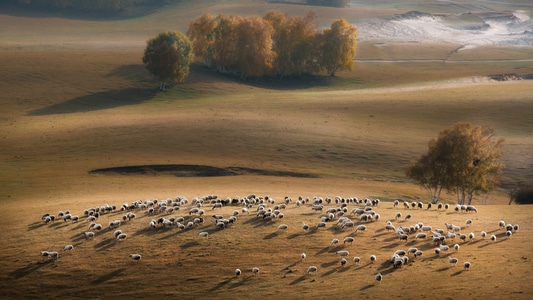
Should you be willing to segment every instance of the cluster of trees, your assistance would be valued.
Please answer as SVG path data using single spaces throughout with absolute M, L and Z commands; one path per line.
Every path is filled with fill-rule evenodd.
M 458 122 L 451 128 L 440 132 L 438 139 L 432 139 L 429 143 L 428 152 L 406 167 L 406 175 L 420 183 L 427 191 L 433 203 L 436 203 L 439 199 L 442 188 L 455 193 L 459 204 L 471 204 L 473 196 L 483 192 L 488 193 L 496 187 L 504 165 L 499 160 L 503 154 L 502 147 L 503 139 L 495 137 L 494 129 L 486 126 L 476 126 L 466 122 Z
M 262 18 L 255 16 L 246 17 L 204 14 L 190 24 L 187 34 L 193 46 L 193 51 L 197 60 L 222 72 L 230 72 L 244 77 L 277 76 L 281 77 L 326 71 L 334 77 L 336 70 L 353 70 L 357 41 L 357 28 L 343 19 L 334 20 L 330 27 L 323 30 L 317 30 L 316 16 L 312 13 L 302 16 L 291 16 L 277 12 L 269 12 Z
M 158 4 L 162 1 L 158 0 L 16 0 L 17 3 L 26 6 L 38 8 L 67 9 L 77 9 L 93 11 L 98 11 L 113 12 L 122 10 L 139 5 Z

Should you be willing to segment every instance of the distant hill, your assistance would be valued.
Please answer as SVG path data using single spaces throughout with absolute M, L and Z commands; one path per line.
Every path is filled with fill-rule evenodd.
M 182 0 L 11 0 L 6 3 L 13 9 L 23 9 L 28 12 L 37 12 L 56 15 L 62 15 L 67 14 L 73 17 L 88 17 L 92 18 L 97 17 L 132 17 L 146 14 L 156 8 L 169 4 L 184 1 Z

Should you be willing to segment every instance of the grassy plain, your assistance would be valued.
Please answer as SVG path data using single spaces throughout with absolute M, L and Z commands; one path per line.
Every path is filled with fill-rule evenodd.
M 241 81 L 195 66 L 187 82 L 173 87 L 167 93 L 156 92 L 157 84 L 140 63 L 145 40 L 160 31 L 172 29 L 184 31 L 188 22 L 207 10 L 229 14 L 261 14 L 272 9 L 305 13 L 300 5 L 263 4 L 252 1 L 247 6 L 224 0 L 206 8 L 200 5 L 175 6 L 138 18 L 122 20 L 78 20 L 17 13 L 0 15 L 0 74 L 0 165 L 0 217 L 3 260 L 0 269 L 0 292 L 6 299 L 67 297 L 122 298 L 178 296 L 184 299 L 269 296 L 295 299 L 355 297 L 373 298 L 486 299 L 494 298 L 527 299 L 531 291 L 531 207 L 527 206 L 507 206 L 507 191 L 518 181 L 532 180 L 533 86 L 530 81 L 495 82 L 486 80 L 487 75 L 507 73 L 533 74 L 532 49 L 489 47 L 453 52 L 459 45 L 366 42 L 359 45 L 355 72 L 340 72 L 337 78 L 317 78 L 286 83 L 275 80 Z M 506 141 L 502 187 L 489 196 L 488 205 L 480 206 L 481 198 L 475 199 L 479 214 L 415 210 L 411 221 L 395 221 L 396 225 L 410 225 L 418 221 L 441 229 L 445 222 L 462 225 L 464 232 L 484 230 L 499 237 L 496 243 L 480 240 L 464 244 L 456 255 L 460 260 L 458 267 L 450 267 L 444 254 L 434 256 L 432 242 L 409 240 L 406 246 L 384 230 L 384 220 L 393 219 L 397 210 L 405 214 L 409 211 L 392 207 L 391 199 L 426 202 L 426 193 L 403 176 L 404 165 L 424 152 L 428 141 L 457 121 L 491 125 Z M 190 199 L 214 193 L 225 198 L 252 194 L 272 196 L 278 203 L 286 196 L 377 197 L 383 200 L 377 210 L 383 221 L 368 224 L 368 231 L 354 235 L 357 241 L 352 246 L 328 247 L 332 237 L 341 238 L 355 233 L 332 228 L 304 233 L 300 228 L 301 221 L 314 225 L 320 218 L 308 206 L 297 208 L 290 204 L 283 221 L 268 222 L 243 214 L 235 225 L 223 231 L 215 230 L 210 216 L 203 226 L 190 230 L 148 230 L 149 216 L 137 211 L 138 218 L 120 228 L 130 236 L 122 243 L 115 243 L 109 230 L 97 234 L 94 240 L 85 241 L 80 235 L 89 227 L 87 222 L 42 224 L 40 215 L 68 209 L 81 216 L 84 209 L 106 203 L 119 206 L 126 202 L 183 195 Z M 166 175 L 90 175 L 91 169 L 146 164 L 186 164 L 222 167 L 240 167 L 311 174 L 313 178 L 247 175 L 227 177 L 177 177 Z M 314 8 L 325 25 L 333 18 L 389 15 L 399 10 L 389 5 L 380 9 L 360 8 L 344 9 Z M 412 246 L 426 250 L 422 259 L 395 271 L 385 262 L 395 250 Z M 335 252 L 342 247 L 363 258 L 362 264 L 341 267 Z M 496 224 L 501 219 L 521 225 L 521 229 L 507 241 Z M 60 250 L 62 257 L 55 263 L 40 260 L 39 250 Z M 117 211 L 98 220 L 103 225 L 123 215 Z M 305 276 L 305 270 L 312 263 L 320 268 L 317 276 Z M 136 252 L 144 254 L 141 263 L 130 262 L 128 254 Z M 385 276 L 383 283 L 376 286 L 373 275 L 380 270 Z M 290 225 L 287 233 L 275 231 L 280 222 Z M 471 271 L 463 271 L 461 263 L 469 259 L 473 264 Z M 63 253 L 61 248 L 68 243 L 76 246 L 73 252 Z M 258 277 L 251 276 L 249 269 L 256 266 L 262 270 Z M 209 240 L 197 237 L 199 231 L 211 232 Z M 245 271 L 241 278 L 233 278 L 235 267 Z M 378 255 L 378 264 L 368 264 L 370 254 Z M 215 211 L 228 216 L 236 206 Z M 464 228 L 466 217 L 474 220 L 473 228 Z M 453 204 L 455 196 L 446 194 L 442 201 Z M 175 215 L 189 218 L 186 207 Z M 307 261 L 299 262 L 299 253 L 307 252 Z

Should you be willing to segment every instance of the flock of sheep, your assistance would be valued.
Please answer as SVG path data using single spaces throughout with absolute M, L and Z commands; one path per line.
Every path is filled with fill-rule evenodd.
M 400 245 L 407 245 L 408 241 L 417 242 L 418 247 L 410 247 L 393 251 L 389 260 L 391 268 L 400 268 L 428 255 L 424 252 L 432 248 L 436 258 L 446 257 L 452 268 L 460 262 L 459 251 L 462 245 L 467 245 L 476 239 L 478 233 L 470 230 L 474 220 L 465 217 L 464 226 L 448 223 L 431 225 L 413 221 L 416 210 L 427 210 L 456 212 L 465 216 L 479 212 L 473 205 L 425 204 L 421 202 L 412 202 L 397 200 L 392 203 L 392 208 L 396 212 L 386 218 L 377 212 L 383 205 L 379 199 L 365 198 L 321 197 L 305 198 L 300 196 L 296 199 L 286 197 L 279 202 L 268 196 L 257 196 L 252 194 L 245 197 L 221 198 L 215 195 L 193 198 L 190 202 L 185 196 L 163 199 L 139 200 L 119 206 L 103 205 L 85 209 L 82 214 L 76 215 L 68 211 L 60 211 L 57 216 L 50 213 L 42 215 L 41 220 L 46 224 L 57 222 L 87 222 L 86 229 L 79 233 L 88 241 L 101 234 L 111 238 L 118 242 L 122 242 L 128 239 L 128 235 L 119 228 L 123 225 L 134 220 L 138 214 L 151 220 L 146 224 L 147 230 L 198 230 L 198 238 L 209 239 L 209 232 L 227 229 L 235 224 L 242 218 L 253 218 L 267 222 L 279 222 L 276 233 L 282 233 L 289 230 L 304 232 L 332 229 L 336 233 L 345 235 L 342 239 L 334 238 L 326 247 L 343 248 L 353 244 L 357 235 L 370 230 L 382 231 L 391 236 L 396 236 Z M 293 228 L 283 221 L 286 217 L 284 211 L 289 208 L 299 209 L 303 212 L 312 212 L 317 222 L 310 224 L 302 222 L 301 228 Z M 498 237 L 494 234 L 489 236 L 488 232 L 503 231 L 508 239 L 519 230 L 519 225 L 507 223 L 502 220 L 495 227 L 479 232 L 479 237 L 494 243 Z M 351 256 L 348 250 L 333 251 L 340 258 L 339 264 L 344 267 L 350 259 L 356 266 L 365 260 L 371 265 L 379 260 L 375 253 L 367 257 Z M 40 256 L 53 262 L 61 257 L 58 251 L 42 250 Z M 305 272 L 311 277 L 319 273 L 318 265 L 310 265 Z M 142 253 L 130 253 L 130 259 L 137 262 L 142 261 Z M 258 276 L 261 270 L 257 266 L 249 269 L 253 276 Z M 384 275 L 378 272 L 375 276 L 376 282 L 382 283 Z M 468 261 L 463 261 L 464 270 L 469 270 L 473 264 Z M 70 244 L 63 247 L 64 252 L 74 250 L 75 246 Z M 218 212 L 229 207 L 232 213 L 224 215 Z M 300 259 L 303 263 L 309 255 L 301 252 Z M 234 274 L 239 277 L 243 272 L 237 267 Z M 106 225 L 100 220 L 111 219 Z

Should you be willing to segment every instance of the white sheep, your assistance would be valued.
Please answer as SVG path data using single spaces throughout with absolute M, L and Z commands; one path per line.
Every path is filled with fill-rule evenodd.
M 506 234 L 507 238 L 510 239 L 512 235 L 512 231 L 508 230 L 507 229 Z
M 345 237 L 343 241 L 344 245 L 345 244 L 347 243 L 351 245 L 354 241 L 354 238 L 349 236 L 347 237 Z
M 120 234 L 116 237 L 117 241 L 122 241 L 126 239 L 127 238 L 127 234 L 123 233 Z
M 422 250 L 418 250 L 414 253 L 414 257 L 416 258 L 419 257 L 423 255 L 423 251 Z
M 355 256 L 357 257 L 353 257 L 353 259 L 352 259 L 354 263 L 354 264 L 358 265 L 360 263 L 361 259 L 362 258 Z
M 242 274 L 241 270 L 237 268 L 235 271 L 235 276 L 238 277 Z
M 468 236 L 470 241 L 473 241 L 475 238 L 475 234 L 472 232 L 470 232 Z
M 454 258 L 450 256 L 448 256 L 448 259 L 449 263 L 453 265 L 454 266 L 456 266 L 457 262 L 458 264 L 458 259 L 456 258 Z
M 345 257 L 349 255 L 349 251 L 343 250 L 339 250 L 341 251 L 337 251 L 336 254 L 337 255 L 342 256 L 340 257 Z
M 95 233 L 90 231 L 86 232 L 84 232 L 84 235 L 86 239 L 89 239 L 94 237 L 95 235 Z
M 396 220 L 400 219 L 402 216 L 401 212 L 396 212 L 395 217 Z
M 491 235 L 490 239 L 495 242 L 497 238 L 496 235 Z
M 205 237 L 207 239 L 209 235 L 209 233 L 204 231 L 205 232 L 201 232 L 197 235 L 200 237 Z
M 375 280 L 381 284 L 383 277 L 381 273 L 377 273 L 375 276 Z
M 340 241 L 336 238 L 332 239 L 332 240 L 330 244 L 330 246 L 334 246 L 338 244 L 339 242 Z
M 305 253 L 301 253 L 300 257 L 302 262 L 303 261 L 306 259 L 306 254 Z
M 473 221 L 470 219 L 468 219 L 465 221 L 466 227 L 470 227 L 472 225 Z
M 340 262 L 341 264 L 341 266 L 345 266 L 347 262 L 348 261 L 344 258 L 342 258 Z
M 471 263 L 467 261 L 467 262 L 464 263 L 464 269 L 468 271 L 470 269 L 471 265 Z
M 376 255 L 371 255 L 370 258 L 371 263 L 375 263 L 377 260 L 377 259 Z
M 258 267 L 253 267 L 255 268 L 251 268 L 253 269 L 251 270 L 254 276 L 257 276 L 259 274 L 260 270 Z
M 359 225 L 355 230 L 355 232 L 360 231 L 364 231 L 368 228 L 364 225 Z
M 306 273 L 312 275 L 316 275 L 318 271 L 318 268 L 315 266 L 312 266 L 308 267 L 308 268 Z
M 286 230 L 288 229 L 288 225 L 286 224 L 282 224 L 278 226 L 277 230 L 279 231 Z
M 55 260 L 59 259 L 59 253 L 54 251 L 52 252 L 48 252 L 48 257 L 49 255 L 50 259 Z
M 485 231 L 481 231 L 480 236 L 481 234 L 482 239 L 485 239 L 487 234 Z
M 122 230 L 115 230 L 114 233 L 114 237 L 117 238 L 121 233 L 122 235 Z
M 142 257 L 140 254 L 130 254 L 130 258 L 134 260 L 135 261 L 136 261 L 140 262 Z
M 63 251 L 70 251 L 74 249 L 74 246 L 72 245 L 66 245 L 63 249 Z
M 315 229 L 322 228 L 326 228 L 327 225 L 326 222 L 318 222 Z
M 460 247 L 460 245 L 458 244 L 454 244 L 454 246 L 453 246 L 456 251 L 459 251 Z

